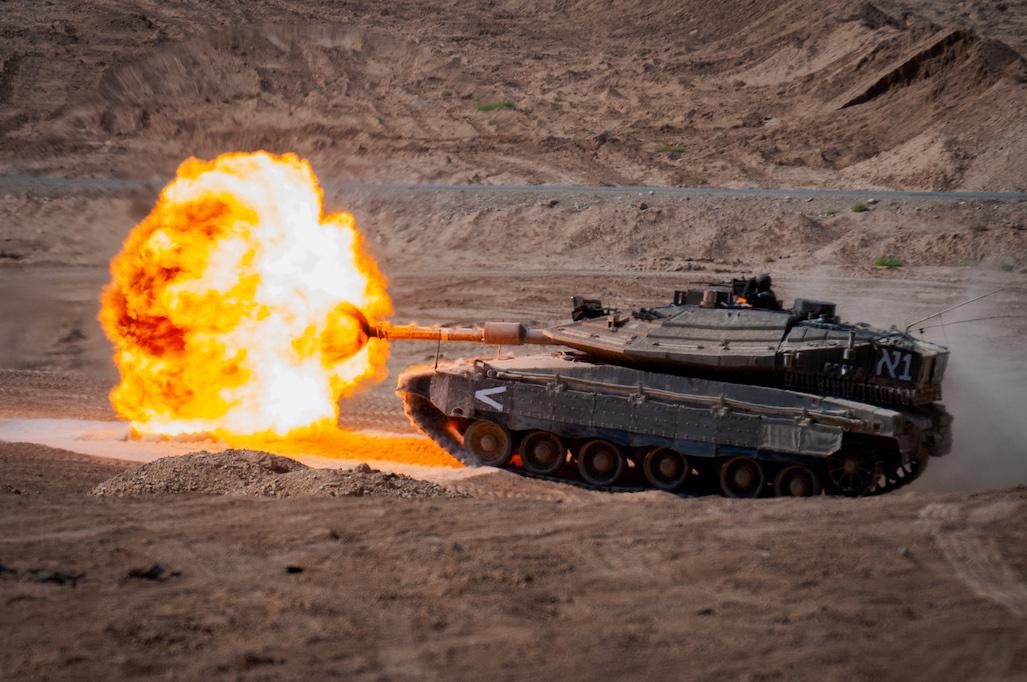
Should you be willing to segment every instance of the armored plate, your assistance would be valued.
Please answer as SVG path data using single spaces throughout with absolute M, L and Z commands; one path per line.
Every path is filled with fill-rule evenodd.
M 792 311 L 774 311 L 740 308 L 700 308 L 693 306 L 671 306 L 625 317 L 615 314 L 544 328 L 543 333 L 552 343 L 576 349 L 611 363 L 626 364 L 677 373 L 687 372 L 764 383 L 776 383 L 791 388 L 889 404 L 926 404 L 940 399 L 948 349 L 899 332 L 821 319 L 804 319 Z
M 558 344 L 606 357 L 620 357 L 630 361 L 653 365 L 668 364 L 692 368 L 773 372 L 777 365 L 777 349 L 786 332 L 790 318 L 790 314 L 779 311 L 707 309 L 682 305 L 680 309 L 659 320 L 646 320 L 635 318 L 620 320 L 613 316 L 557 326 L 545 330 L 546 336 Z

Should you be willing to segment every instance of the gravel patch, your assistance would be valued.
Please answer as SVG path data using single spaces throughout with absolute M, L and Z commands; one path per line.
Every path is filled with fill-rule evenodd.
M 391 497 L 400 498 L 463 497 L 467 495 L 437 484 L 394 473 L 382 472 L 362 463 L 351 470 L 315 469 L 289 458 L 254 450 L 227 450 L 219 453 L 201 452 L 162 458 L 116 475 L 93 488 L 91 495 L 122 497 L 193 493 L 197 494 L 254 497 Z

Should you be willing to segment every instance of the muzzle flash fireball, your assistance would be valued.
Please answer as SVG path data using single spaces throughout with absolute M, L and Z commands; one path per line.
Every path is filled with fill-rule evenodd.
M 226 154 L 208 162 L 191 158 L 182 164 L 148 216 L 132 230 L 111 266 L 112 281 L 103 294 L 99 320 L 115 347 L 114 360 L 122 378 L 110 397 L 115 410 L 143 433 L 287 434 L 299 428 L 337 423 L 338 401 L 369 380 L 383 378 L 388 342 L 368 337 L 367 326 L 392 314 L 384 279 L 373 260 L 363 252 L 359 234 L 349 213 L 324 214 L 321 190 L 309 164 L 293 155 L 258 154 Z

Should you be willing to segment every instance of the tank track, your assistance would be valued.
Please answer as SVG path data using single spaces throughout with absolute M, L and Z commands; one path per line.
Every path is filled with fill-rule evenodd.
M 930 458 L 925 458 L 921 460 L 915 460 L 905 467 L 899 467 L 897 470 L 903 472 L 901 476 L 896 475 L 890 476 L 882 474 L 882 480 L 875 484 L 873 488 L 864 494 L 864 496 L 875 496 L 893 492 L 908 485 L 920 477 L 927 468 Z
M 476 458 L 464 449 L 462 443 L 458 442 L 447 427 L 445 415 L 437 409 L 426 399 L 411 394 L 401 395 L 403 401 L 404 413 L 412 424 L 420 431 L 460 462 L 468 466 L 479 466 Z
M 416 428 L 460 462 L 470 467 L 482 466 L 474 455 L 466 450 L 463 445 L 453 434 L 448 425 L 448 418 L 425 398 L 411 394 L 402 395 L 405 416 Z M 882 473 L 875 484 L 860 496 L 875 496 L 893 492 L 908 485 L 920 477 L 927 467 L 929 459 L 915 460 L 905 467 L 900 467 L 891 475 Z M 508 466 L 503 469 L 527 478 L 558 483 L 592 491 L 611 493 L 634 493 L 656 490 L 650 486 L 596 486 L 579 479 L 560 476 L 550 476 L 535 474 L 514 466 Z M 670 493 L 682 497 L 693 497 L 717 493 L 719 489 L 706 483 L 691 481 L 681 491 Z M 827 494 L 841 496 L 842 492 Z
M 403 397 L 404 412 L 412 424 L 422 433 L 431 439 L 457 460 L 469 467 L 482 467 L 473 454 L 468 452 L 447 427 L 445 415 L 438 410 L 428 401 L 419 397 L 408 394 Z M 593 491 L 611 493 L 631 493 L 644 492 L 653 488 L 637 486 L 593 486 L 584 481 L 562 477 L 540 475 L 528 472 L 518 467 L 504 467 L 503 469 L 527 478 L 549 481 Z M 687 493 L 674 493 L 684 497 L 694 496 Z

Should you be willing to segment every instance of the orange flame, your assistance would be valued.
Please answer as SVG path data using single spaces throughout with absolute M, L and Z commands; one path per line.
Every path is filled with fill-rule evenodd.
M 263 434 L 281 436 L 298 429 L 337 424 L 339 400 L 369 381 L 385 378 L 386 342 L 367 338 L 356 310 L 372 322 L 384 319 L 392 310 L 385 279 L 365 252 L 350 213 L 324 214 L 322 192 L 309 164 L 294 155 L 226 153 L 210 162 L 190 158 L 179 166 L 176 179 L 164 188 L 152 212 L 132 230 L 111 266 L 112 282 L 103 294 L 99 320 L 114 346 L 121 381 L 111 394 L 112 406 L 140 432 L 166 434 L 210 432 L 221 436 Z

